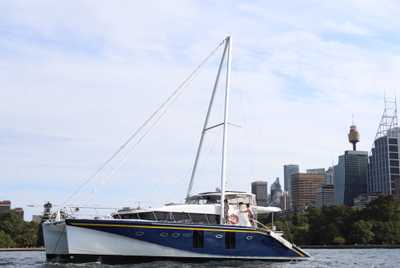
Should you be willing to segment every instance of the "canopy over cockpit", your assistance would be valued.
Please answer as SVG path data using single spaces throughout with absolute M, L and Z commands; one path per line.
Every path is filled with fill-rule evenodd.
M 187 204 L 202 204 L 200 205 L 209 204 L 220 204 L 221 197 L 221 193 L 219 192 L 204 192 L 206 193 L 201 193 L 188 197 L 186 201 Z M 240 204 L 238 203 L 248 204 L 252 206 L 256 205 L 255 199 L 255 195 L 254 194 L 238 191 L 229 191 L 225 192 L 225 198 L 228 202 L 230 204 Z

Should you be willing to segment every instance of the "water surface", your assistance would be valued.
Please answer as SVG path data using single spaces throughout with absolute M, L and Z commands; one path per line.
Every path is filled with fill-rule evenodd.
M 267 267 L 277 268 L 318 267 L 400 267 L 400 249 L 309 249 L 308 251 L 314 258 L 309 261 L 282 263 L 272 263 L 253 261 L 231 261 L 215 262 L 211 261 L 206 263 L 196 264 L 163 261 L 140 264 L 126 265 L 104 265 L 97 263 L 75 264 L 56 264 L 46 263 L 44 252 L 0 252 L 0 267 L 41 267 L 45 268 L 90 267 L 96 268 L 109 267 L 115 268 L 126 267 L 133 267 L 160 268 L 164 267 L 171 268 L 175 267 L 190 268 L 192 267 L 197 268 L 234 267 L 250 267 L 254 268 Z

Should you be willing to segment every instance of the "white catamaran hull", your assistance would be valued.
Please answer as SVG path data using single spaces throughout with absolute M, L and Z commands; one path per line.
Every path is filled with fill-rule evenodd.
M 307 259 L 307 254 L 288 243 L 286 245 L 274 237 L 261 234 L 249 229 L 225 228 L 216 229 L 204 228 L 203 234 L 205 238 L 201 249 L 196 247 L 192 233 L 201 228 L 182 227 L 170 225 L 148 225 L 142 223 L 131 225 L 120 221 L 116 223 L 109 221 L 100 221 L 93 220 L 89 222 L 75 222 L 66 224 L 66 222 L 50 223 L 43 224 L 45 246 L 47 259 L 51 261 L 77 262 L 98 261 L 109 263 L 130 263 L 163 259 L 187 261 L 202 261 L 224 259 L 266 260 L 283 261 Z M 225 237 L 227 232 L 232 233 L 237 233 L 234 249 L 226 249 Z M 246 255 L 246 251 L 250 245 L 258 248 L 257 255 Z M 155 242 L 150 239 L 156 234 L 161 243 Z M 264 236 L 265 240 L 261 241 L 257 236 Z M 264 245 L 264 249 L 259 247 Z

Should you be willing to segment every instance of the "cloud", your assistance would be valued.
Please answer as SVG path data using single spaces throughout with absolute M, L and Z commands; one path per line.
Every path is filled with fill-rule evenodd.
M 326 28 L 338 33 L 340 33 L 352 35 L 367 36 L 372 34 L 369 30 L 353 23 L 353 22 L 346 21 L 345 23 L 339 24 L 331 22 L 326 23 Z
M 267 179 L 282 176 L 283 164 L 290 162 L 299 163 L 302 169 L 329 166 L 348 146 L 346 136 L 353 112 L 362 137 L 360 149 L 369 150 L 382 109 L 383 89 L 395 89 L 399 83 L 397 74 L 400 63 L 396 46 L 399 41 L 392 37 L 399 20 L 394 17 L 399 7 L 395 2 L 388 2 L 390 9 L 371 1 L 364 5 L 357 1 L 332 2 L 327 3 L 295 1 L 276 3 L 253 2 L 249 3 L 193 1 L 147 1 L 143 3 L 92 1 L 57 3 L 46 1 L 32 3 L 14 1 L 0 3 L 0 113 L 2 146 L 7 143 L 7 155 L 3 155 L 5 165 L 0 182 L 8 187 L 7 195 L 21 205 L 31 201 L 40 202 L 50 199 L 59 204 L 108 157 L 172 91 L 209 52 L 229 33 L 233 35 L 231 121 L 243 127 L 231 129 L 229 137 L 229 188 L 248 190 L 252 179 Z M 218 62 L 218 53 L 170 109 L 165 117 L 128 157 L 125 165 L 111 176 L 112 170 L 123 158 L 123 154 L 96 182 L 88 185 L 78 199 L 98 204 L 125 205 L 140 200 L 152 205 L 183 199 Z M 212 190 L 219 184 L 220 131 L 208 134 L 194 191 Z M 217 123 L 221 117 L 222 96 L 219 94 L 212 121 Z M 25 195 L 23 185 L 32 185 L 31 195 Z M 379 11 L 376 16 L 370 16 L 375 7 Z M 48 198 L 43 198 L 42 188 Z

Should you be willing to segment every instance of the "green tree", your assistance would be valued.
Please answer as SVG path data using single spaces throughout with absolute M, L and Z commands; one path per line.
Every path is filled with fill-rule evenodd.
M 0 220 L 0 231 L 2 234 L 3 240 L 7 247 L 33 247 L 37 245 L 38 224 L 31 222 L 30 223 L 26 222 L 18 216 L 15 212 L 11 211 L 11 212 L 1 215 Z M 12 243 L 8 240 L 11 239 Z
M 363 218 L 378 221 L 388 222 L 389 221 L 400 221 L 400 201 L 396 200 L 391 196 L 382 196 L 370 202 L 367 207 L 363 212 Z
M 386 222 L 378 221 L 380 222 L 375 222 L 373 226 L 373 230 L 375 237 L 374 242 L 377 244 L 399 244 L 400 242 L 400 222 Z
M 372 232 L 373 224 L 367 221 L 363 220 L 359 220 L 359 221 L 354 222 L 351 227 L 351 232 L 349 236 L 350 240 L 351 243 L 362 244 L 366 244 L 373 240 L 375 235 L 373 231 Z
M 0 230 L 0 248 L 6 248 L 15 247 L 15 242 L 11 239 L 9 235 L 4 232 L 5 231 Z
M 344 245 L 346 242 L 345 238 L 341 236 L 338 236 L 334 238 L 332 242 L 332 244 L 337 245 Z
M 0 230 L 2 230 L 7 234 L 13 239 L 19 234 L 23 234 L 24 222 L 19 215 L 12 211 L 8 212 L 8 213 L 1 215 L 0 220 Z

